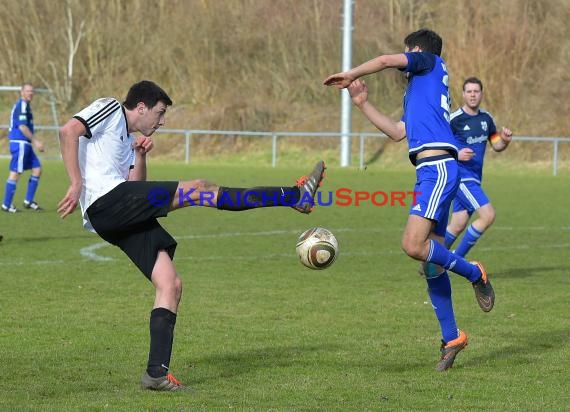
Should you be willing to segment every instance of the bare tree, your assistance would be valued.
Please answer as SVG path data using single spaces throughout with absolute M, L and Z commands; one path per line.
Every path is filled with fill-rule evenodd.
M 62 101 L 66 104 L 72 100 L 73 88 L 74 62 L 82 38 L 86 35 L 85 24 L 85 19 L 81 20 L 77 29 L 75 27 L 72 6 L 73 0 L 66 0 L 66 26 L 65 33 L 62 33 L 67 49 L 67 64 L 64 70 L 64 75 L 60 77 L 59 73 L 63 70 L 58 69 L 59 65 L 51 59 L 48 63 L 53 79 L 53 84 L 44 77 L 41 72 L 37 72 L 40 78 L 54 93 L 57 97 L 59 101 Z M 63 84 L 59 79 L 63 77 Z

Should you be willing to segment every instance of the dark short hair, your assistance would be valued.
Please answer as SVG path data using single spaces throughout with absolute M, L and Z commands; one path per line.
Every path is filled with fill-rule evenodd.
M 423 51 L 431 53 L 440 56 L 442 49 L 442 40 L 440 36 L 435 32 L 428 29 L 421 29 L 406 36 L 404 43 L 410 50 L 417 46 Z
M 466 81 L 463 82 L 463 86 L 462 90 L 465 91 L 465 86 L 468 84 L 478 84 L 480 87 L 481 91 L 483 91 L 483 85 L 481 80 L 476 77 L 470 77 L 464 80 Z
M 143 102 L 147 107 L 152 108 L 160 101 L 161 101 L 168 106 L 172 105 L 172 101 L 164 90 L 152 81 L 144 80 L 132 85 L 123 104 L 126 109 L 130 110 L 134 109 L 139 102 Z

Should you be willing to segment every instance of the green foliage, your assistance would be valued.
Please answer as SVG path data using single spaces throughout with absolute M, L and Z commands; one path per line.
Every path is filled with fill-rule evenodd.
M 303 130 L 326 131 L 339 130 L 339 92 L 322 87 L 322 80 L 329 74 L 340 71 L 342 42 L 341 29 L 342 0 L 303 0 L 160 0 L 151 2 L 139 0 L 68 0 L 49 3 L 42 0 L 4 0 L 0 9 L 0 77 L 3 83 L 18 84 L 26 80 L 54 90 L 58 98 L 62 120 L 67 118 L 96 97 L 107 95 L 123 98 L 130 84 L 143 78 L 155 80 L 171 93 L 176 106 L 168 120 L 168 126 L 179 128 L 242 130 Z M 353 66 L 380 54 L 402 52 L 404 35 L 425 25 L 439 32 L 444 39 L 444 54 L 450 70 L 454 102 L 458 105 L 462 80 L 471 74 L 481 77 L 487 89 L 485 107 L 493 113 L 500 124 L 509 124 L 518 135 L 567 135 L 570 128 L 568 76 L 570 13 L 567 0 L 502 0 L 491 2 L 464 0 L 356 0 L 354 9 Z M 399 115 L 403 82 L 397 73 L 368 76 L 372 101 L 394 116 Z M 355 110 L 354 128 L 370 131 L 371 126 Z
M 478 309 L 471 286 L 456 275 L 452 277 L 457 323 L 470 334 L 470 345 L 459 355 L 452 371 L 435 373 L 439 343 L 438 327 L 426 294 L 424 280 L 417 275 L 418 264 L 405 256 L 398 246 L 408 207 L 373 207 L 370 203 L 357 207 L 321 207 L 308 217 L 287 209 L 271 209 L 234 213 L 195 207 L 177 211 L 161 221 L 179 241 L 175 262 L 185 286 L 176 329 L 172 371 L 182 380 L 196 389 L 195 393 L 163 394 L 141 392 L 138 388 L 148 349 L 148 318 L 154 297 L 153 288 L 119 250 L 105 244 L 92 252 L 108 260 L 94 261 L 80 253 L 102 241 L 81 228 L 79 212 L 62 221 L 54 211 L 68 183 L 61 162 L 46 162 L 37 200 L 49 209 L 44 213 L 25 212 L 0 216 L 2 276 L 2 314 L 0 340 L 3 356 L 1 410 L 67 410 L 160 411 L 229 410 L 313 410 L 334 411 L 395 410 L 424 411 L 459 410 L 511 411 L 528 410 L 565 411 L 569 402 L 567 386 L 568 285 L 567 258 L 570 235 L 566 221 L 568 176 L 554 178 L 545 173 L 506 173 L 494 168 L 487 173 L 485 186 L 497 210 L 497 221 L 472 252 L 471 259 L 481 259 L 489 269 L 497 295 L 496 308 L 486 315 Z M 241 186 L 288 183 L 307 170 L 296 165 L 277 168 L 209 165 L 193 166 L 172 163 L 168 165 L 153 163 L 148 171 L 153 179 L 206 177 L 222 184 Z M 365 172 L 335 167 L 331 162 L 323 190 L 328 193 L 342 187 L 371 191 L 410 190 L 414 179 L 412 167 L 397 172 L 371 166 Z M 341 249 L 338 261 L 327 271 L 310 271 L 297 262 L 294 245 L 298 234 L 312 226 L 325 226 L 337 234 Z M 26 185 L 21 180 L 15 200 L 19 205 Z M 7 160 L 0 160 L 0 169 L 6 170 Z

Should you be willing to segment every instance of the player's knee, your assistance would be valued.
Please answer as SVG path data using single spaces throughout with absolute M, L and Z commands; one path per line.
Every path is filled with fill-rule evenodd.
M 426 257 L 422 256 L 425 254 L 423 245 L 405 238 L 403 238 L 401 246 L 402 250 L 410 257 L 418 260 L 422 260 Z
M 492 225 L 495 221 L 496 215 L 494 208 L 490 207 L 486 207 L 484 213 L 479 213 L 479 218 L 482 222 L 485 228 L 485 229 Z
M 152 277 L 157 289 L 161 291 L 161 293 L 172 296 L 176 296 L 181 295 L 182 291 L 182 281 L 180 277 L 176 274 L 160 277 L 156 271 Z
M 494 223 L 496 216 L 495 210 L 491 208 L 488 214 L 488 216 L 487 220 L 488 226 L 492 225 Z
M 201 192 L 208 192 L 217 193 L 218 187 L 216 184 L 208 180 L 204 179 L 199 179 L 195 180 L 195 187 Z
M 168 299 L 173 299 L 177 304 L 180 300 L 182 295 L 182 281 L 180 277 L 176 276 L 173 280 L 168 282 L 168 284 L 162 285 L 163 292 L 170 298 Z
M 466 223 L 460 222 L 451 222 L 448 226 L 447 231 L 455 235 L 459 234 L 464 231 L 466 227 Z
M 493 215 L 488 216 L 485 222 L 485 229 L 486 229 L 492 225 L 494 223 L 495 219 L 495 214 L 491 214 Z
M 176 276 L 173 287 L 174 291 L 174 294 L 176 298 L 176 300 L 178 303 L 181 299 L 183 287 L 181 278 L 178 276 Z

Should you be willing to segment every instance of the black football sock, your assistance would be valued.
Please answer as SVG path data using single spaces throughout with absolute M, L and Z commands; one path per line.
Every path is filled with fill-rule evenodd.
M 294 186 L 292 187 L 265 187 L 243 188 L 236 188 L 220 187 L 218 192 L 217 203 L 217 208 L 223 210 L 239 211 L 262 207 L 287 206 L 291 207 L 297 204 L 300 199 L 300 191 L 298 187 Z
M 154 378 L 165 376 L 168 372 L 169 365 L 173 343 L 174 333 L 174 329 L 176 321 L 176 314 L 165 308 L 156 308 L 151 311 L 150 320 L 150 346 L 149 357 L 147 367 L 147 373 Z

